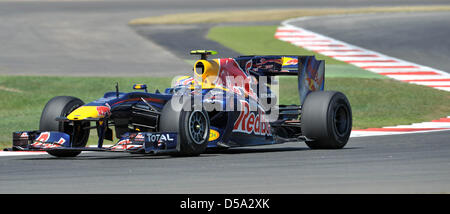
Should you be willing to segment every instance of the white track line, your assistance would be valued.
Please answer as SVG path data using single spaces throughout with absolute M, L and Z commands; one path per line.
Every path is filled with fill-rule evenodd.
M 290 24 L 291 22 L 315 18 L 313 17 L 304 17 L 285 20 L 278 28 L 275 34 L 275 38 L 288 42 L 294 45 L 347 63 L 363 69 L 401 81 L 409 83 L 422 85 L 434 88 L 439 90 L 450 91 L 450 74 L 427 66 L 421 65 L 392 57 L 373 51 L 343 42 Z M 373 128 L 361 130 L 353 130 L 351 136 L 352 137 L 399 134 L 424 132 L 450 130 L 450 117 L 428 122 L 419 123 L 408 125 L 403 125 L 379 128 Z
M 397 80 L 403 81 L 433 79 L 450 79 L 450 74 L 443 71 L 392 57 L 373 51 L 343 42 L 290 24 L 291 22 L 314 18 L 312 17 L 304 17 L 285 20 L 277 30 L 274 37 L 290 43 L 294 45 L 343 61 L 369 71 L 384 75 Z M 437 84 L 425 81 L 419 84 L 446 91 L 450 91 L 450 80 Z
M 388 126 L 381 128 L 372 128 L 360 130 L 352 130 L 351 137 L 361 137 L 368 136 L 385 135 L 402 134 L 415 133 L 419 133 L 439 131 L 443 131 L 450 130 L 450 117 L 445 118 L 441 118 L 437 120 L 434 120 L 430 122 L 416 123 L 409 125 Z M 450 138 L 449 141 L 450 143 Z
M 369 131 L 353 130 L 350 136 L 351 138 L 358 137 L 378 136 L 391 135 L 407 134 L 418 133 L 424 133 L 442 131 L 446 131 L 450 130 L 450 129 L 444 129 L 442 130 L 438 130 L 420 131 L 414 131 L 404 132 L 400 132 L 378 131 Z

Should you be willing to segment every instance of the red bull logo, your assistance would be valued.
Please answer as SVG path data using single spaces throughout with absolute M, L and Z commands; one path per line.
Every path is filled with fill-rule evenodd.
M 99 117 L 104 117 L 110 115 L 110 107 L 106 106 L 97 106 L 97 109 L 96 107 L 98 114 Z
M 241 106 L 242 106 L 240 114 L 234 125 L 233 132 L 240 132 L 249 134 L 262 135 L 267 135 L 271 136 L 270 124 L 267 121 L 265 117 L 264 111 L 260 110 L 259 108 L 257 112 L 251 112 L 250 109 L 249 103 L 246 101 L 241 101 Z
M 219 77 L 216 84 L 227 88 L 231 90 L 235 93 L 241 95 L 250 96 L 256 98 L 256 94 L 251 86 L 256 84 L 255 79 L 244 71 L 241 68 L 237 62 L 233 59 L 229 58 L 225 59 L 220 59 L 220 64 Z M 252 65 L 252 61 L 246 62 L 246 69 L 250 69 Z
M 313 91 L 319 90 L 321 86 L 321 82 L 323 82 L 323 76 L 319 76 L 318 70 L 317 69 L 317 65 L 313 63 L 312 58 L 309 58 L 308 61 L 307 68 L 306 66 L 307 72 L 306 80 L 310 90 Z
M 141 146 L 143 145 L 139 145 L 133 144 L 131 140 L 129 139 L 125 139 L 121 140 L 115 145 L 111 147 L 111 150 L 114 151 L 121 151 L 132 150 L 136 150 L 143 147 Z
M 285 65 L 294 65 L 298 64 L 298 60 L 299 59 L 294 58 L 290 59 L 283 64 Z
M 46 142 L 50 139 L 50 132 L 43 132 L 36 138 L 35 142 L 30 146 L 37 148 L 51 148 L 60 147 L 67 141 L 62 137 L 56 142 L 49 142 L 51 143 Z
M 49 139 L 50 135 L 50 132 L 42 132 L 37 138 L 35 141 L 40 142 L 45 142 Z

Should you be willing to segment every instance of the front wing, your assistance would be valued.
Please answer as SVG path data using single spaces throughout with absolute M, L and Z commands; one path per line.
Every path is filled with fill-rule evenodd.
M 148 132 L 128 133 L 124 134 L 116 144 L 108 147 L 72 147 L 71 137 L 68 134 L 60 132 L 36 131 L 22 131 L 13 133 L 13 147 L 8 150 L 19 151 L 50 151 L 54 150 L 77 151 L 92 151 L 115 152 L 125 152 L 151 154 L 160 154 L 175 153 L 179 151 L 178 140 L 178 134 L 173 132 Z

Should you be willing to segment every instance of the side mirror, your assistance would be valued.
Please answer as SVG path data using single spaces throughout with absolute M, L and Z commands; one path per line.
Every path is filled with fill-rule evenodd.
M 145 90 L 143 91 L 147 92 L 147 85 L 145 84 L 134 84 L 133 87 L 133 89 L 138 90 Z

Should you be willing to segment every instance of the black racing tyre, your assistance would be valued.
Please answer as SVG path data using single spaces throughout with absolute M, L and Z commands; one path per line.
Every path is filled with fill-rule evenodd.
M 172 104 L 172 99 L 165 104 L 162 110 L 160 119 L 159 128 L 160 132 L 174 132 L 178 133 L 179 153 L 173 156 L 198 156 L 206 150 L 208 143 L 210 127 L 210 122 L 208 114 L 203 108 L 195 109 L 193 103 L 193 101 L 182 104 L 183 108 L 174 108 Z
M 334 91 L 317 91 L 315 92 L 311 92 L 307 97 L 302 107 L 301 122 L 301 127 L 302 133 L 307 139 L 306 144 L 312 149 L 341 149 L 346 145 L 351 132 L 352 122 L 352 113 L 350 104 L 347 98 L 343 93 Z
M 85 147 L 89 137 L 90 129 L 84 129 L 82 128 L 87 127 L 91 124 L 86 121 L 75 121 L 73 126 L 66 122 L 62 122 L 54 120 L 58 117 L 64 117 L 68 115 L 73 111 L 84 104 L 84 102 L 77 98 L 69 96 L 58 96 L 51 99 L 45 106 L 42 112 L 40 120 L 39 130 L 44 131 L 57 131 L 66 133 L 71 135 L 72 147 Z M 48 154 L 58 157 L 74 157 L 80 154 L 82 151 L 62 151 L 55 150 L 51 151 L 47 151 Z

